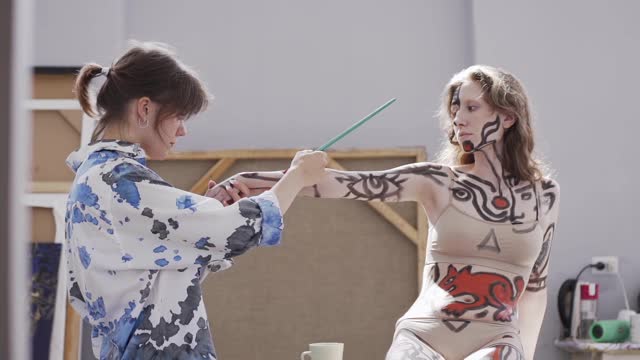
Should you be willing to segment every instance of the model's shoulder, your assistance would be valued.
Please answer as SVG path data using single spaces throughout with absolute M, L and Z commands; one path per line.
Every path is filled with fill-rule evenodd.
M 442 183 L 449 180 L 452 176 L 452 170 L 449 166 L 441 164 L 430 162 L 421 162 L 409 165 L 406 170 L 407 172 L 412 174 L 426 177 L 439 183 Z
M 540 194 L 541 207 L 545 216 L 549 216 L 553 219 L 557 218 L 558 213 L 558 209 L 560 197 L 560 188 L 557 180 L 550 178 L 543 178 L 540 180 L 541 196 Z
M 415 168 L 419 168 L 428 169 L 436 171 L 444 171 L 449 173 L 452 171 L 452 167 L 447 165 L 433 162 L 429 162 L 427 161 L 425 162 L 420 162 L 411 164 L 411 166 Z
M 557 180 L 550 177 L 543 177 L 540 181 L 541 188 L 544 194 L 545 193 L 549 193 L 551 192 L 556 194 L 558 196 L 560 192 L 560 188 L 559 184 Z

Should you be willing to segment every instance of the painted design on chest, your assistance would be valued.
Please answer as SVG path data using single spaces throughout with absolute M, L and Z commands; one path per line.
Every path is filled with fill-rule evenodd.
M 489 181 L 474 175 L 457 170 L 453 170 L 453 177 L 450 189 L 453 200 L 459 203 L 468 204 L 470 210 L 483 220 L 498 223 L 510 223 L 514 225 L 524 224 L 530 218 L 538 219 L 538 198 L 535 187 L 530 184 L 522 184 L 517 180 L 511 177 L 504 177 L 497 186 Z M 508 189 L 504 194 L 501 189 L 502 185 Z

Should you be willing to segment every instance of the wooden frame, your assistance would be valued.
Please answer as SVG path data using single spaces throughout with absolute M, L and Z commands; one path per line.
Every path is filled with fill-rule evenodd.
M 236 160 L 245 159 L 292 159 L 297 150 L 293 149 L 283 149 L 281 150 L 233 150 L 202 152 L 191 152 L 173 153 L 166 160 L 205 160 L 220 159 L 191 187 L 190 192 L 202 194 L 205 192 L 209 180 L 218 181 L 220 176 L 233 165 Z M 367 204 L 387 221 L 398 229 L 405 237 L 416 245 L 418 256 L 418 289 L 421 285 L 423 264 L 425 260 L 428 228 L 427 218 L 420 204 L 416 204 L 417 218 L 417 228 L 410 224 L 388 205 L 381 202 L 368 202 Z M 330 159 L 328 167 L 340 170 L 348 170 L 339 163 L 339 159 L 403 158 L 408 157 L 414 159 L 414 162 L 425 162 L 427 157 L 426 152 L 423 148 L 414 148 L 386 149 L 354 150 L 345 150 L 329 151 L 328 154 Z

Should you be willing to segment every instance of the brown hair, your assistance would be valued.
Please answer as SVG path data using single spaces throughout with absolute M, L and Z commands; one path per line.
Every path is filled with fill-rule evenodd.
M 440 153 L 439 160 L 450 165 L 457 165 L 474 163 L 474 154 L 464 152 L 455 138 L 455 134 L 451 109 L 451 101 L 457 89 L 466 81 L 473 81 L 479 84 L 483 90 L 483 99 L 494 109 L 511 116 L 515 119 L 515 124 L 506 130 L 504 136 L 503 166 L 506 172 L 520 180 L 525 180 L 533 182 L 542 178 L 546 169 L 544 164 L 533 157 L 534 140 L 529 102 L 523 86 L 515 76 L 501 69 L 483 65 L 474 65 L 454 75 L 444 89 L 439 115 L 448 137 L 448 142 Z
M 161 106 L 155 126 L 157 132 L 161 121 L 169 116 L 174 115 L 189 117 L 206 109 L 208 102 L 211 97 L 195 72 L 178 60 L 175 53 L 164 44 L 147 42 L 143 43 L 134 42 L 127 52 L 114 62 L 107 72 L 103 71 L 103 67 L 95 63 L 90 63 L 83 66 L 76 79 L 74 90 L 84 112 L 93 117 L 97 118 L 99 122 L 93 132 L 91 141 L 95 142 L 109 125 L 122 121 L 129 101 L 146 96 Z M 89 85 L 92 79 L 101 75 L 106 75 L 106 80 L 98 92 L 96 99 L 96 110 L 90 105 Z

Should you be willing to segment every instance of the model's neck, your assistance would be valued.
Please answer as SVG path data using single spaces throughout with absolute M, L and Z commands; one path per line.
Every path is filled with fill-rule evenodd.
M 474 162 L 472 165 L 470 172 L 483 178 L 494 179 L 497 181 L 504 178 L 503 161 L 503 143 L 491 143 L 474 151 Z

